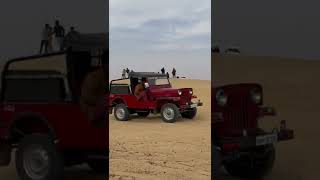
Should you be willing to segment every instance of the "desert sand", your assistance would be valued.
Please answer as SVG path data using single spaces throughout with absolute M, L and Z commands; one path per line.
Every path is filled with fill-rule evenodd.
M 217 85 L 222 84 L 246 82 L 257 82 L 263 85 L 265 105 L 275 106 L 278 112 L 278 116 L 274 118 L 265 118 L 260 120 L 261 126 L 267 128 L 277 124 L 278 120 L 286 119 L 289 127 L 295 130 L 296 139 L 281 143 L 276 145 L 276 162 L 272 173 L 265 179 L 270 180 L 290 179 L 291 180 L 314 180 L 319 179 L 320 172 L 318 162 L 320 162 L 320 147 L 318 137 L 320 137 L 320 80 L 320 61 L 307 61 L 299 59 L 290 59 L 270 57 L 261 57 L 227 56 L 217 55 L 212 58 L 213 64 L 212 68 L 213 76 L 213 84 Z M 222 180 L 235 179 L 222 172 Z
M 109 126 L 110 160 L 110 180 L 179 180 L 177 179 L 207 180 L 211 179 L 211 143 L 210 139 L 211 129 L 210 113 L 211 107 L 210 101 L 211 87 L 211 81 L 180 79 L 176 79 L 171 81 L 174 87 L 190 87 L 194 88 L 194 92 L 205 105 L 198 108 L 198 115 L 192 120 L 183 119 L 172 124 L 168 123 L 164 123 L 161 119 L 160 115 L 152 115 L 143 119 L 134 116 L 130 121 L 124 122 L 116 121 L 113 115 L 110 116 Z

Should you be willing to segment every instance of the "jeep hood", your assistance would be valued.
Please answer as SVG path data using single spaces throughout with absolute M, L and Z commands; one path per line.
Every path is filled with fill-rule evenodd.
M 179 96 L 178 91 L 179 90 L 181 90 L 184 95 L 188 94 L 189 96 L 189 90 L 192 90 L 192 88 L 178 88 L 180 89 L 176 88 L 150 88 L 150 95 L 155 96 L 160 96 L 175 97 Z
M 174 88 L 150 88 L 150 95 L 155 96 L 179 96 L 178 93 L 178 89 Z

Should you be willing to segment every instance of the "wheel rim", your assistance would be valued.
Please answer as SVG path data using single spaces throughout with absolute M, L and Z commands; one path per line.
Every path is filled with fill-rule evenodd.
M 117 115 L 118 119 L 124 119 L 125 115 L 125 110 L 122 108 L 117 108 L 116 113 L 116 117 Z
M 175 113 L 173 109 L 169 107 L 168 107 L 164 109 L 163 114 L 163 115 L 166 120 L 170 120 L 174 119 Z
M 38 146 L 30 146 L 23 154 L 23 166 L 26 173 L 31 179 L 42 179 L 48 174 L 49 168 L 49 157 L 47 151 L 45 151 L 42 147 Z

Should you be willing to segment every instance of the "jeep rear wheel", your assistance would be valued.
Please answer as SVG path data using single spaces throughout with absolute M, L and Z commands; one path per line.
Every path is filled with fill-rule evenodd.
M 46 135 L 26 135 L 21 141 L 18 146 L 16 153 L 16 168 L 18 174 L 22 180 L 55 180 L 61 178 L 62 176 L 64 165 L 62 157 L 51 137 Z
M 197 108 L 193 108 L 191 109 L 186 111 L 182 113 L 181 114 L 183 118 L 192 119 L 194 118 L 197 113 Z
M 177 119 L 181 117 L 181 116 L 180 112 L 178 108 L 175 104 L 169 103 L 165 104 L 164 104 L 161 109 L 161 114 L 163 121 L 167 122 L 168 123 L 172 123 L 176 122 Z
M 117 120 L 122 121 L 127 121 L 129 119 L 130 113 L 128 109 L 125 104 L 117 104 L 114 109 L 114 115 Z
M 273 145 L 270 145 L 265 148 L 256 150 L 251 153 L 250 154 L 245 156 L 242 156 L 238 159 L 227 163 L 223 163 L 227 171 L 230 175 L 235 176 L 242 178 L 261 178 L 264 176 L 268 175 L 268 174 L 272 169 L 274 164 L 275 158 L 275 150 Z

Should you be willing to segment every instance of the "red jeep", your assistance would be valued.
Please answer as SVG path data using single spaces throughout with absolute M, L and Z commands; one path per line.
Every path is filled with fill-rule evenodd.
M 99 53 L 91 53 L 96 51 L 98 47 L 90 48 L 86 46 L 79 47 L 56 53 L 20 58 L 11 60 L 6 63 L 2 70 L 1 87 L 0 122 L 0 165 L 5 166 L 9 165 L 11 158 L 11 153 L 15 148 L 15 162 L 17 172 L 21 179 L 26 180 L 55 180 L 62 176 L 64 167 L 86 163 L 94 170 L 99 173 L 106 175 L 108 171 L 108 126 L 107 119 L 101 119 L 101 122 L 91 122 L 81 108 L 79 102 L 80 86 L 84 76 L 98 65 L 93 62 L 100 62 L 107 63 L 107 52 L 106 48 L 99 49 Z
M 201 101 L 192 102 L 192 99 L 198 98 L 193 93 L 193 88 L 184 88 L 178 89 L 172 88 L 170 81 L 165 74 L 162 74 L 150 72 L 131 72 L 127 79 L 111 80 L 110 87 L 109 111 L 111 115 L 113 108 L 114 110 L 114 115 L 117 120 L 124 121 L 128 120 L 131 114 L 137 113 L 139 116 L 144 117 L 148 116 L 150 112 L 156 114 L 160 111 L 163 121 L 170 123 L 175 122 L 178 118 L 182 117 L 191 119 L 194 118 L 197 112 L 197 107 L 202 105 Z M 148 83 L 144 84 L 145 98 L 140 100 L 135 94 L 134 96 L 134 91 L 137 85 L 142 83 L 143 78 Z
M 293 130 L 286 129 L 286 121 L 282 120 L 279 128 L 274 128 L 272 132 L 268 132 L 259 127 L 259 118 L 266 116 L 273 116 L 276 114 L 274 108 L 270 107 L 265 107 L 263 104 L 263 94 L 262 87 L 258 84 L 235 84 L 213 88 L 214 93 L 212 97 L 213 106 L 212 107 L 212 122 L 213 158 L 212 173 L 215 178 L 220 167 L 223 166 L 229 174 L 235 176 L 243 178 L 259 178 L 264 176 L 272 169 L 275 159 L 275 145 L 277 142 L 286 140 L 293 139 Z

